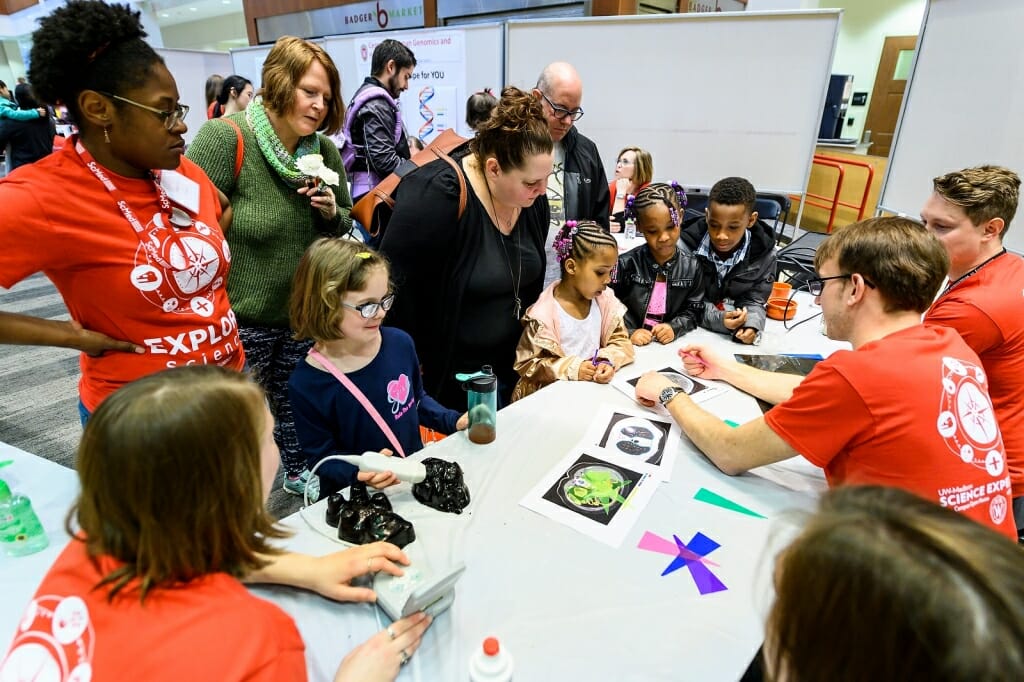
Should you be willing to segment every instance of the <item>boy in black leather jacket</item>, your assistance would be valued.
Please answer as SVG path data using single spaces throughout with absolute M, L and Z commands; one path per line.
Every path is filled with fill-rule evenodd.
M 765 304 L 770 294 L 776 273 L 775 239 L 771 227 L 759 219 L 755 209 L 756 193 L 752 183 L 741 177 L 730 177 L 718 181 L 710 191 L 705 216 L 688 220 L 682 230 L 681 241 L 697 258 L 702 268 L 705 300 L 701 325 L 712 331 L 731 334 L 735 341 L 747 344 L 756 343 L 765 325 Z
M 676 184 L 655 183 L 648 186 L 627 202 L 626 213 L 635 218 L 638 232 L 644 236 L 647 243 L 619 256 L 616 281 L 612 285 L 615 294 L 627 308 L 625 323 L 634 345 L 643 346 L 654 340 L 666 344 L 697 327 L 703 313 L 703 280 L 700 265 L 692 255 L 677 246 L 683 213 L 680 187 Z

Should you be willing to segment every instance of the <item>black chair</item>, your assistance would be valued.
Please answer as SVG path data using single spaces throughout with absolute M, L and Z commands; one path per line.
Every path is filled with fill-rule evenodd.
M 758 193 L 755 206 L 760 219 L 772 226 L 776 243 L 780 242 L 784 235 L 785 226 L 788 222 L 789 213 L 791 208 L 791 201 L 789 197 L 783 194 L 763 193 Z
M 814 260 L 817 249 L 820 245 L 830 235 L 811 232 L 807 232 L 777 252 L 777 280 L 780 275 L 785 274 L 788 282 L 796 289 L 806 289 L 807 281 L 817 276 L 814 266 Z

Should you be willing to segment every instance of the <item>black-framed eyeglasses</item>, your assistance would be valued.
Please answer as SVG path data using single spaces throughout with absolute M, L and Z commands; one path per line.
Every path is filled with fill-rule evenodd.
M 852 274 L 843 274 L 839 275 L 826 277 L 817 277 L 808 279 L 806 283 L 809 293 L 813 296 L 820 296 L 823 290 L 826 281 L 838 279 L 848 279 L 852 277 Z M 875 288 L 874 284 L 865 278 L 864 279 L 865 284 L 871 288 Z
M 555 104 L 549 99 L 547 95 L 542 92 L 541 95 L 545 101 L 551 108 L 556 119 L 563 119 L 568 115 L 572 121 L 578 121 L 584 114 L 583 108 L 577 108 L 573 110 L 569 110 Z
M 377 314 L 378 310 L 389 311 L 393 305 L 395 298 L 395 294 L 389 294 L 383 298 L 378 302 L 369 302 L 356 305 L 341 302 L 342 306 L 355 310 L 365 319 L 373 318 Z
M 97 91 L 103 95 L 119 101 L 127 103 L 155 114 L 163 120 L 165 128 L 169 130 L 173 129 L 179 122 L 183 122 L 190 109 L 188 105 L 178 103 L 172 111 L 166 111 L 146 105 L 124 97 L 101 91 Z

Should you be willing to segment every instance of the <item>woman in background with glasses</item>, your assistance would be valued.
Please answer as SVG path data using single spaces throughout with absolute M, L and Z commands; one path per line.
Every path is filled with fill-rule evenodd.
M 225 286 L 231 257 L 220 226 L 230 221 L 225 198 L 196 165 L 183 158 L 186 107 L 180 104 L 177 84 L 159 55 L 145 42 L 139 11 L 91 0 L 73 0 L 42 19 L 33 39 L 29 75 L 39 100 L 67 107 L 81 131 L 59 152 L 17 170 L 0 183 L 0 286 L 9 288 L 34 273 L 43 272 L 58 288 L 72 317 L 68 322 L 0 311 L 0 342 L 65 347 L 81 351 L 80 410 L 83 421 L 109 394 L 127 382 L 169 367 L 210 363 L 241 370 L 244 357 Z
M 394 301 L 388 264 L 381 255 L 358 242 L 323 237 L 314 242 L 300 261 L 293 284 L 290 309 L 292 326 L 298 338 L 311 339 L 316 343 L 304 361 L 297 364 L 288 385 L 298 438 L 309 469 L 328 456 L 376 451 L 407 456 L 423 448 L 420 423 L 446 435 L 467 427 L 467 415 L 445 408 L 425 392 L 413 340 L 404 330 L 381 326 Z M 332 459 L 318 468 L 321 497 L 349 486 L 357 478 L 376 488 L 383 488 L 398 482 L 393 473 L 361 473 L 352 465 Z M 364 403 L 352 387 L 370 403 Z
M 651 183 L 653 176 L 653 162 L 650 153 L 638 147 L 627 147 L 620 151 L 617 158 L 613 180 L 609 183 L 611 216 L 611 230 L 615 232 L 620 231 L 624 222 L 625 203 L 628 196 L 636 194 Z
M 188 149 L 188 158 L 200 165 L 217 187 L 231 199 L 234 220 L 227 236 L 234 262 L 226 285 L 238 320 L 249 366 L 267 393 L 276 422 L 275 433 L 285 474 L 283 490 L 301 496 L 308 476 L 297 440 L 287 392 L 288 377 L 309 348 L 309 342 L 294 340 L 288 319 L 288 300 L 292 277 L 305 249 L 321 234 L 346 235 L 351 227 L 351 201 L 341 157 L 334 142 L 317 131 L 332 134 L 340 130 L 344 116 L 339 73 L 333 61 L 321 46 L 295 37 L 281 37 L 268 54 L 262 69 L 262 89 L 244 111 L 206 122 Z M 236 166 L 240 144 L 244 147 L 240 166 Z

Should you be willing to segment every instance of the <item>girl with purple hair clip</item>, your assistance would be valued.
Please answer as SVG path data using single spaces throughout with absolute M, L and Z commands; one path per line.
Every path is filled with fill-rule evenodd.
M 634 360 L 634 350 L 623 319 L 625 309 L 608 286 L 615 276 L 618 249 L 616 240 L 594 221 L 567 221 L 554 239 L 553 245 L 561 271 L 561 279 L 548 286 L 533 305 L 527 310 L 523 319 L 524 329 L 517 348 L 514 367 L 521 377 L 511 396 L 514 401 L 558 380 L 610 382 L 616 370 Z
M 700 263 L 687 249 L 678 245 L 686 193 L 676 182 L 651 184 L 626 201 L 626 215 L 633 218 L 646 243 L 620 256 L 618 260 L 618 275 L 613 286 L 616 295 L 626 306 L 625 322 L 633 345 L 644 346 L 653 340 L 666 344 L 697 327 L 702 318 L 704 287 Z

